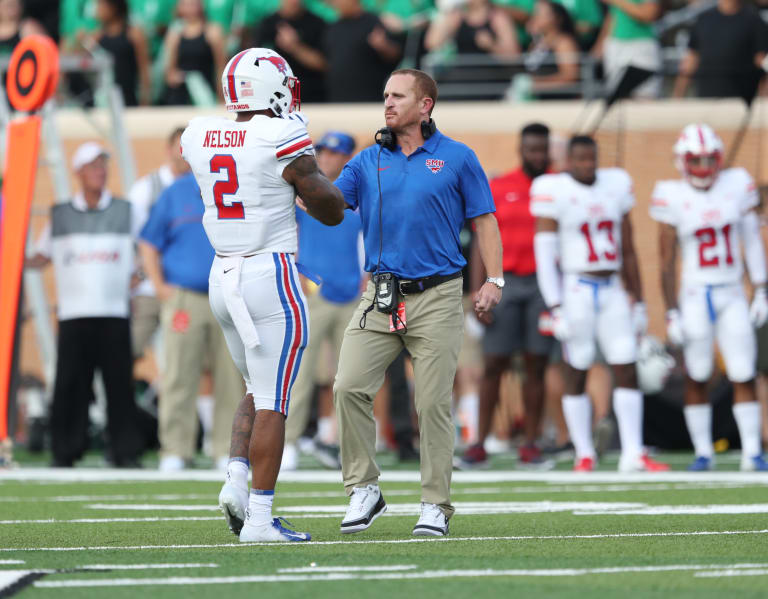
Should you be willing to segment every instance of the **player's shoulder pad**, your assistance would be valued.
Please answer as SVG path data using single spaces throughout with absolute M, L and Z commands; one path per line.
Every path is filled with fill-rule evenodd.
M 651 207 L 659 209 L 667 208 L 675 202 L 676 198 L 680 197 L 681 193 L 681 187 L 685 182 L 682 180 L 660 180 L 655 183 L 651 196 Z
M 632 179 L 628 172 L 622 168 L 616 167 L 599 168 L 598 170 L 599 176 L 610 183 L 611 185 L 619 187 L 632 187 Z
M 730 186 L 735 187 L 745 187 L 749 191 L 754 191 L 755 185 L 753 178 L 747 170 L 742 167 L 731 167 L 720 172 L 719 176 L 725 178 Z

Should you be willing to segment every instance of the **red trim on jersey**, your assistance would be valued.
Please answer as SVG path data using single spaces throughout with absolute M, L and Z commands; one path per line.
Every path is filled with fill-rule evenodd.
M 229 92 L 230 100 L 230 104 L 238 101 L 236 88 L 234 80 L 234 73 L 237 66 L 242 57 L 248 50 L 244 50 L 239 53 L 233 60 L 229 70 L 228 69 L 227 77 Z
M 654 206 L 667 206 L 668 202 L 664 199 L 652 198 L 650 203 Z
M 279 158 L 292 153 L 298 150 L 312 144 L 311 139 L 307 138 L 308 139 L 303 140 L 284 149 L 277 152 L 276 156 Z
M 551 202 L 555 199 L 551 196 L 538 195 L 540 196 L 535 196 L 531 198 L 531 201 L 536 202 Z

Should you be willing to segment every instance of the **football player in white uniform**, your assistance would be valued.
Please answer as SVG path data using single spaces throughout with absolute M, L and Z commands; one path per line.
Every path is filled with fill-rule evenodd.
M 310 214 L 328 226 L 342 221 L 344 202 L 340 191 L 318 170 L 304 116 L 293 110 L 299 106 L 299 85 L 286 61 L 271 49 L 251 48 L 232 57 L 221 76 L 227 110 L 237 113 L 236 119 L 209 117 L 194 118 L 181 137 L 182 154 L 189 163 L 199 185 L 205 208 L 203 224 L 216 254 L 210 273 L 209 296 L 212 309 L 223 330 L 228 347 L 246 383 L 247 393 L 235 414 L 226 482 L 218 500 L 232 531 L 244 541 L 307 541 L 308 533 L 297 533 L 282 526 L 279 518 L 272 518 L 272 502 L 284 444 L 284 429 L 291 391 L 308 338 L 308 317 L 294 259 L 297 246 L 295 199 L 298 193 Z M 249 465 L 252 469 L 250 495 L 247 481 Z
M 763 459 L 760 437 L 760 409 L 755 390 L 756 360 L 756 338 L 754 328 L 762 325 L 768 317 L 768 300 L 766 294 L 766 260 L 756 210 L 759 201 L 755 183 L 743 168 L 720 169 L 723 143 L 708 125 L 691 124 L 684 128 L 674 148 L 677 165 L 684 179 L 657 182 L 653 192 L 650 213 L 660 224 L 661 281 L 667 312 L 667 334 L 670 342 L 682 346 L 687 373 L 684 416 L 697 455 L 689 470 L 709 470 L 713 467 L 712 410 L 706 395 L 706 385 L 712 373 L 715 340 L 724 359 L 727 377 L 733 384 L 733 412 L 742 443 L 741 469 L 768 471 L 768 463 Z M 752 306 L 748 305 L 742 284 L 744 260 L 754 291 Z M 679 293 L 677 289 L 676 262 L 678 244 L 682 255 L 682 269 Z
M 637 339 L 647 328 L 647 311 L 642 299 L 641 284 L 628 213 L 634 204 L 631 178 L 624 170 L 616 168 L 597 169 L 597 145 L 591 137 L 575 136 L 568 144 L 566 172 L 541 176 L 534 181 L 531 190 L 531 213 L 537 218 L 534 242 L 538 281 L 542 295 L 551 312 L 554 334 L 562 343 L 566 371 L 563 401 L 564 414 L 576 455 L 574 471 L 593 471 L 596 456 L 591 433 L 591 404 L 585 392 L 586 373 L 595 360 L 596 341 L 614 374 L 613 407 L 618 424 L 622 450 L 619 471 L 650 471 L 667 470 L 669 466 L 653 461 L 644 451 L 642 439 L 643 397 L 638 388 L 636 371 Z M 634 297 L 633 306 L 626 291 Z

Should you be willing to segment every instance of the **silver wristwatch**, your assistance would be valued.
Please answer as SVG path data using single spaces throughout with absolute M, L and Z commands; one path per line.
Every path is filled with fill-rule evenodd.
M 486 282 L 491 283 L 498 287 L 500 289 L 504 288 L 505 282 L 505 281 L 503 277 L 487 277 Z

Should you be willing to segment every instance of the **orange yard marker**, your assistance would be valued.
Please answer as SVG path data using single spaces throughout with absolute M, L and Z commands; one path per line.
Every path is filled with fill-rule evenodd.
M 6 155 L 2 193 L 2 211 L 0 225 L 0 443 L 9 437 L 8 411 L 11 362 L 13 351 L 16 320 L 30 209 L 32 201 L 40 140 L 41 117 L 31 114 L 13 120 L 8 127 Z M 18 44 L 12 56 L 7 76 L 7 96 L 14 109 L 21 112 L 34 113 L 54 94 L 58 79 L 58 51 L 54 42 L 48 37 L 35 35 L 25 38 Z

